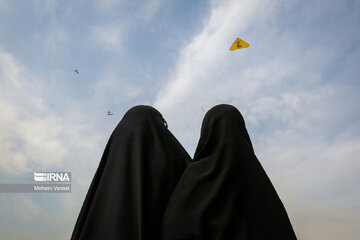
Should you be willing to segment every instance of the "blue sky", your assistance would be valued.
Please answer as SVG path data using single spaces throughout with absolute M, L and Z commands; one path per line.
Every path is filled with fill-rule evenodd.
M 360 1 L 311 0 L 307 1 L 262 0 L 167 1 L 163 0 L 131 1 L 125 0 L 79 1 L 12 1 L 0 0 L 0 183 L 21 182 L 26 173 L 37 171 L 72 171 L 72 194 L 0 194 L 0 231 L 3 239 L 69 239 L 78 213 L 109 136 L 127 109 L 138 104 L 153 105 L 161 112 L 169 124 L 169 128 L 192 156 L 199 137 L 202 118 L 207 110 L 219 103 L 233 104 L 243 113 L 257 155 L 276 188 L 285 205 L 299 239 L 314 240 L 356 239 L 360 237 L 358 226 L 360 219 L 360 162 L 360 67 Z M 237 36 L 250 43 L 249 48 L 232 52 L 228 49 Z M 115 114 L 110 117 L 105 114 L 110 110 Z M 80 74 L 75 74 L 74 69 L 79 69 Z

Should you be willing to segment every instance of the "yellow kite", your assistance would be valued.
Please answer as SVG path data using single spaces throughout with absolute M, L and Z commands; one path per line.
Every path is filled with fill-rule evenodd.
M 236 49 L 246 48 L 250 46 L 248 43 L 239 38 L 237 38 L 234 42 L 230 48 L 231 51 L 238 50 Z

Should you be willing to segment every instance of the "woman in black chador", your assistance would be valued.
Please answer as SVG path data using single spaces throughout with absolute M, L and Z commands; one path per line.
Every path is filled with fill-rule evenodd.
M 222 104 L 214 107 L 208 111 L 202 123 L 201 135 L 193 160 L 168 129 L 165 121 L 157 110 L 149 106 L 135 106 L 127 112 L 114 131 L 109 140 L 82 207 L 72 235 L 72 240 L 114 239 L 125 240 L 295 240 L 296 238 L 285 209 L 268 177 L 255 155 L 243 118 L 234 106 Z

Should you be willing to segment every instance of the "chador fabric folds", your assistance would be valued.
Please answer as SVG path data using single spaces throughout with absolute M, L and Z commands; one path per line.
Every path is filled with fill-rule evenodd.
M 113 239 L 136 240 L 276 240 L 295 240 L 296 237 L 285 209 L 270 180 L 256 157 L 242 116 L 236 108 L 230 105 L 220 104 L 208 111 L 203 120 L 200 139 L 193 160 L 167 128 L 165 121 L 157 110 L 149 106 L 136 106 L 127 112 L 114 131 L 109 140 L 78 217 L 71 240 Z
M 130 240 L 161 239 L 160 229 L 165 207 L 180 177 L 191 158 L 180 144 L 167 128 L 165 121 L 157 110 L 149 106 L 136 106 L 129 110 L 124 116 L 113 132 L 108 142 L 97 170 L 91 184 L 77 220 L 71 239 L 76 240 Z
M 243 118 L 239 111 L 234 106 L 222 104 L 214 107 L 208 111 L 203 120 L 200 139 L 192 162 L 185 170 L 167 206 L 163 222 L 162 239 L 171 240 L 295 240 L 296 238 L 286 211 L 271 182 L 255 155 Z

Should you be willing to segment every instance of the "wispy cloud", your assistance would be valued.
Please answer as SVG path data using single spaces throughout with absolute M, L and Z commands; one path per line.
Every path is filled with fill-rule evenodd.
M 69 50 L 68 45 L 70 44 L 71 38 L 66 29 L 60 25 L 56 24 L 52 24 L 48 31 L 42 32 L 40 32 L 35 36 L 34 41 L 38 43 L 39 46 L 41 46 L 42 53 L 48 58 L 52 58 L 55 56 L 60 56 L 64 54 L 65 53 L 69 53 Z
M 61 92 L 66 92 L 66 89 L 50 85 L 40 77 L 38 77 L 19 61 L 10 52 L 0 51 L 0 171 L 10 184 L 21 173 L 46 170 L 53 171 L 71 171 L 74 177 L 72 184 L 73 190 L 71 194 L 63 196 L 47 196 L 48 202 L 41 207 L 35 195 L 25 196 L 19 195 L 11 197 L 6 196 L 2 199 L 0 211 L 7 225 L 6 219 L 22 224 L 31 222 L 51 226 L 55 224 L 68 227 L 64 230 L 59 230 L 55 235 L 55 239 L 59 236 L 69 236 L 69 232 L 73 226 L 78 211 L 89 183 L 93 175 L 105 145 L 108 134 L 101 134 L 101 129 L 93 127 L 97 121 L 92 114 L 85 114 L 77 110 L 89 108 L 88 104 L 63 97 L 62 104 L 69 105 L 69 109 L 57 112 L 48 105 L 46 91 L 52 92 L 54 87 Z M 17 236 L 21 239 L 27 234 L 33 236 L 38 235 L 38 231 L 24 228 L 21 232 L 14 232 L 12 228 L 2 229 L 4 236 Z M 47 239 L 49 233 L 43 231 L 41 239 Z M 54 207 L 63 211 L 60 217 Z M 100 99 L 94 99 L 95 103 Z
M 123 42 L 126 37 L 127 32 L 123 25 L 122 26 L 119 22 L 118 24 L 112 24 L 108 25 L 96 26 L 92 27 L 91 34 L 91 36 L 95 44 L 96 44 L 100 47 L 106 50 L 113 51 L 121 51 L 123 48 Z
M 99 9 L 103 12 L 115 14 L 113 13 L 118 12 L 123 12 L 123 8 L 129 7 L 136 11 L 133 15 L 133 17 L 147 21 L 151 19 L 157 12 L 164 3 L 166 1 L 162 0 L 141 0 L 134 2 L 135 1 L 123 0 L 105 0 L 101 1 L 97 0 L 94 0 L 94 6 Z
M 192 14 L 177 13 L 178 7 L 185 7 L 179 2 L 158 0 L 146 1 L 109 0 L 68 2 L 60 4 L 56 1 L 38 0 L 27 3 L 31 7 L 20 7 L 14 2 L 0 0 L 0 10 L 8 21 L 2 25 L 0 59 L 0 171 L 7 180 L 15 179 L 20 172 L 44 169 L 71 171 L 73 175 L 73 192 L 67 195 L 43 196 L 47 203 L 39 207 L 39 196 L 27 195 L 2 198 L 1 215 L 23 224 L 23 232 L 7 227 L 0 228 L 15 239 L 29 238 L 48 239 L 50 235 L 60 240 L 65 233 L 67 240 L 110 133 L 121 117 L 121 113 L 136 104 L 152 104 L 162 112 L 170 128 L 190 153 L 195 150 L 200 131 L 201 120 L 208 109 L 219 103 L 232 103 L 243 113 L 258 157 L 272 180 L 286 207 L 300 239 L 357 239 L 360 234 L 356 229 L 359 213 L 360 192 L 355 185 L 358 181 L 359 165 L 356 158 L 360 153 L 359 84 L 359 45 L 360 33 L 356 24 L 359 20 L 359 3 L 355 1 L 306 1 L 214 0 L 209 3 L 189 5 L 208 15 L 204 19 L 194 18 Z M 35 232 L 26 226 L 33 224 L 53 227 L 55 222 L 64 227 L 56 233 Z M 232 52 L 228 49 L 237 36 L 251 43 L 249 48 Z M 143 36 L 157 42 L 146 49 L 135 47 Z M 180 51 L 169 36 L 170 28 L 182 44 L 189 43 Z M 160 62 L 147 60 L 153 53 L 164 59 Z M 197 29 L 201 25 L 200 31 L 183 34 L 185 27 Z M 80 75 L 74 75 L 72 63 L 80 66 Z M 107 110 L 116 111 L 112 119 L 105 114 Z M 9 208 L 24 211 L 23 216 L 17 212 L 5 211 Z M 33 29 L 24 26 L 30 18 Z M 163 44 L 168 47 L 149 49 L 153 46 Z M 171 66 L 173 57 L 179 54 L 175 65 Z M 8 36 L 19 36 L 14 43 Z M 160 52 L 169 48 L 172 52 Z M 188 39 L 190 33 L 196 33 Z
M 43 169 L 51 167 L 56 168 L 63 167 L 64 161 L 70 161 L 79 154 L 86 152 L 91 155 L 83 154 L 84 161 L 95 153 L 89 153 L 89 149 L 97 149 L 99 153 L 94 155 L 100 155 L 101 153 L 99 142 L 103 137 L 98 135 L 98 131 L 88 131 L 97 120 L 89 121 L 86 114 L 79 112 L 78 109 L 86 108 L 88 104 L 67 99 L 64 95 L 61 103 L 70 107 L 64 111 L 58 113 L 48 105 L 46 92 L 54 92 L 54 88 L 61 92 L 66 92 L 66 89 L 61 89 L 56 85 L 52 85 L 40 77 L 36 76 L 18 61 L 9 52 L 0 51 L 0 107 L 1 111 L 0 118 L 0 148 L 2 156 L 0 160 L 0 170 L 12 174 L 16 174 L 20 172 L 28 171 L 33 168 L 33 164 Z M 94 99 L 95 102 L 100 99 Z M 68 155 L 71 152 L 73 156 Z
M 239 69 L 245 70 L 246 68 L 242 66 L 244 60 L 229 54 L 229 48 L 239 33 L 245 33 L 251 24 L 261 22 L 259 18 L 265 21 L 276 6 L 276 2 L 262 1 L 245 1 L 240 2 L 235 1 L 213 2 L 211 13 L 200 33 L 194 36 L 192 40 L 181 52 L 176 65 L 170 75 L 170 79 L 166 82 L 157 95 L 154 105 L 168 118 L 174 132 L 183 138 L 184 141 L 189 140 L 188 135 L 181 136 L 183 131 L 188 130 L 186 124 L 192 121 L 193 116 L 196 116 L 195 121 L 199 127 L 200 118 L 204 113 L 197 115 L 193 113 L 200 112 L 201 106 L 206 110 L 215 102 L 221 101 L 225 102 L 231 99 L 223 99 L 232 96 L 239 97 L 240 95 L 237 86 L 231 86 L 234 82 L 239 84 L 241 80 L 241 89 L 252 87 L 245 83 L 239 78 Z M 199 133 L 199 131 L 190 130 L 185 133 Z M 234 54 L 245 54 L 244 59 L 250 57 L 244 52 Z M 252 44 L 252 38 L 244 38 Z M 234 95 L 228 91 L 237 91 Z M 178 113 L 179 106 L 181 106 L 182 111 Z M 251 83 L 256 89 L 256 83 Z M 192 145 L 196 144 L 193 139 Z M 190 147 L 191 150 L 196 147 Z M 180 116 L 188 116 L 185 118 Z
M 35 0 L 35 6 L 37 6 L 33 9 L 38 12 L 36 13 L 49 13 L 54 14 L 54 12 L 58 6 L 60 2 L 48 0 Z
M 9 196 L 5 199 L 1 199 L 1 203 L 3 207 L 0 210 L 2 214 L 2 216 L 7 216 L 11 215 L 16 218 L 21 219 L 21 221 L 28 222 L 37 218 L 41 216 L 44 212 L 44 211 L 40 205 L 32 200 L 31 198 L 23 194 L 20 194 L 15 197 L 16 196 Z
M 125 3 L 128 1 L 124 0 L 94 0 L 94 6 L 103 10 L 113 10 L 120 6 L 120 5 Z
M 47 107 L 40 95 L 36 95 L 42 90 L 38 82 L 36 82 L 28 71 L 16 61 L 12 55 L 3 51 L 0 52 L 1 86 L 0 102 L 1 110 L 0 120 L 1 152 L 2 157 L 0 163 L 0 168 L 5 171 L 14 173 L 18 171 L 23 171 L 28 170 L 28 161 L 33 161 L 45 165 L 56 165 L 60 164 L 67 151 L 64 145 L 58 139 L 61 128 L 61 118 L 56 117 Z
M 208 22 L 200 33 L 196 36 L 192 42 L 183 49 L 173 74 L 174 78 L 170 79 L 159 94 L 155 104 L 159 108 L 165 111 L 172 107 L 196 88 L 205 84 L 212 75 L 220 70 L 218 64 L 223 60 L 230 41 L 234 40 L 235 35 L 234 30 L 237 32 L 242 31 L 247 27 L 249 20 L 247 20 L 256 10 L 260 11 L 266 4 L 261 5 L 257 2 L 251 2 L 244 1 L 240 4 L 231 1 L 227 1 L 218 7 L 214 7 Z M 239 25 L 240 22 L 244 24 Z
M 144 1 L 144 3 L 143 4 L 139 4 L 141 5 L 139 13 L 142 15 L 138 17 L 142 18 L 146 20 L 149 20 L 157 13 L 160 8 L 166 1 L 162 0 L 152 0 L 148 1 Z
M 40 217 L 43 212 L 43 210 L 39 204 L 35 202 L 30 198 L 26 196 L 22 196 L 24 197 L 18 198 L 16 199 L 17 203 L 16 206 L 17 206 L 15 211 L 18 216 L 20 217 L 25 221 L 33 220 L 36 217 Z
M 209 108 L 220 103 L 229 103 L 235 105 L 243 113 L 258 156 L 273 182 L 288 209 L 300 239 L 304 239 L 311 236 L 311 232 L 323 239 L 337 239 L 333 232 L 320 231 L 324 223 L 327 229 L 331 226 L 344 230 L 348 221 L 353 228 L 354 212 L 360 213 L 356 204 L 360 198 L 360 191 L 355 191 L 354 183 L 360 180 L 357 174 L 359 167 L 355 156 L 359 155 L 360 131 L 359 106 L 359 87 L 355 82 L 356 76 L 342 75 L 349 71 L 354 71 L 353 62 L 340 66 L 337 59 L 345 57 L 336 47 L 336 43 L 328 43 L 327 39 L 329 32 L 325 25 L 312 30 L 306 23 L 286 28 L 279 17 L 286 10 L 293 11 L 293 6 L 287 5 L 283 6 L 281 1 L 270 2 L 250 1 L 228 1 L 224 2 L 212 2 L 211 14 L 204 27 L 181 52 L 170 78 L 158 93 L 155 105 L 164 115 L 168 122 L 171 130 L 179 137 L 188 150 L 194 150 L 197 142 L 202 117 Z M 231 52 L 227 49 L 238 35 L 250 43 L 250 48 Z M 316 204 L 318 215 L 311 230 L 301 219 L 309 218 Z M 329 217 L 326 222 L 321 224 L 322 213 L 337 208 L 339 212 Z M 312 43 L 302 47 L 312 37 L 297 30 L 305 27 L 309 33 L 318 31 Z M 315 5 L 313 20 L 323 19 L 324 10 Z M 353 24 L 346 29 L 339 30 L 351 36 L 355 29 Z M 360 57 L 355 51 L 346 55 L 346 60 Z M 329 218 L 341 218 L 341 224 L 334 224 Z M 345 237 L 352 239 L 357 234 L 348 232 Z M 328 74 L 336 72 L 336 66 L 340 69 L 339 74 Z M 348 18 L 353 18 L 353 13 L 349 13 Z
M 139 96 L 144 90 L 143 88 L 138 86 L 134 85 L 127 81 L 118 77 L 116 77 L 110 74 L 107 74 L 97 82 L 94 88 L 95 92 L 92 96 L 94 100 L 99 101 L 103 100 L 104 102 L 109 100 L 105 99 L 112 99 L 118 102 L 124 100 L 129 101 L 127 100 L 132 100 Z

